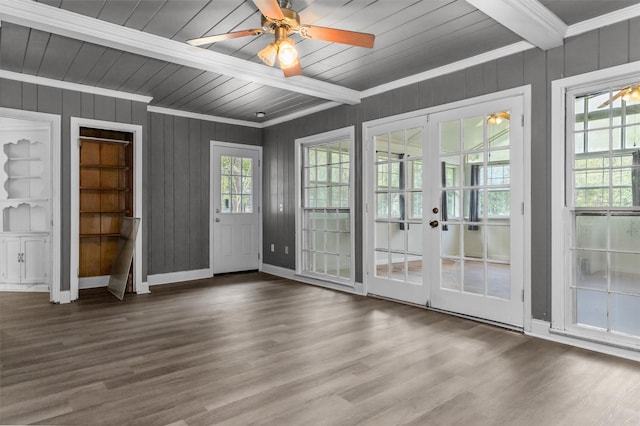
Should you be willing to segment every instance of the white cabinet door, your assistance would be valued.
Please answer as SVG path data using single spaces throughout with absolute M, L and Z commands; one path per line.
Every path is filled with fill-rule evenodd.
M 19 237 L 9 237 L 0 239 L 0 282 L 7 283 L 19 283 L 21 276 L 21 263 L 19 262 L 21 250 L 21 242 Z
M 22 237 L 22 255 L 21 259 L 22 269 L 22 283 L 40 283 L 47 282 L 47 268 L 48 264 L 47 259 L 48 252 L 47 247 L 47 238 L 43 237 Z

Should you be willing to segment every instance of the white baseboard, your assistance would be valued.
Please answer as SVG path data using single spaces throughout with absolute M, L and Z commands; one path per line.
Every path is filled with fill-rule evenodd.
M 0 283 L 0 291 L 23 292 L 49 292 L 50 290 L 48 284 L 22 284 Z
M 295 271 L 290 269 L 263 263 L 261 271 L 269 274 L 296 281 L 321 287 L 358 295 L 364 295 L 363 287 L 363 283 L 355 283 L 354 287 L 338 283 L 316 279 L 295 274 Z
M 147 282 L 148 286 L 159 285 L 179 282 L 195 280 L 207 278 L 212 277 L 211 272 L 208 268 L 205 269 L 185 271 L 166 273 L 162 274 L 148 275 L 148 280 Z
M 106 275 L 104 276 L 86 277 L 82 278 L 78 278 L 78 289 L 86 289 L 103 287 L 107 287 L 110 279 L 110 275 Z
M 136 290 L 136 294 L 150 294 L 149 282 L 142 282 Z
M 545 321 L 533 319 L 531 325 L 531 332 L 525 332 L 525 334 L 535 337 L 556 342 L 597 352 L 619 357 L 636 361 L 640 361 L 640 352 L 629 349 L 622 348 L 599 343 L 566 334 L 560 334 L 551 330 L 551 324 Z

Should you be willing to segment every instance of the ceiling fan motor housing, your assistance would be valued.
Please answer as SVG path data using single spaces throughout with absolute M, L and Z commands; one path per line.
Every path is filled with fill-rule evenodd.
M 262 15 L 261 19 L 261 23 L 263 28 L 267 32 L 275 33 L 276 28 L 281 28 L 283 27 L 287 29 L 287 34 L 290 34 L 298 30 L 300 26 L 300 22 L 298 13 L 291 9 L 285 7 L 281 9 L 285 19 L 280 20 L 276 20 Z

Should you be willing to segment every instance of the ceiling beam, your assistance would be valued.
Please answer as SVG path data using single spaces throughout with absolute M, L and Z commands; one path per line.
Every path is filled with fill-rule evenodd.
M 181 65 L 225 75 L 289 91 L 295 92 L 344 104 L 359 104 L 361 99 L 358 91 L 337 85 L 303 76 L 285 78 L 281 70 L 219 53 L 191 46 L 187 44 L 71 12 L 33 1 L 15 0 L 1 0 L 0 5 L 0 20 L 27 27 L 99 45 Z
M 567 25 L 559 18 L 537 0 L 465 0 L 470 4 L 501 24 L 517 34 L 527 41 L 543 50 L 547 50 L 562 45 L 567 31 Z

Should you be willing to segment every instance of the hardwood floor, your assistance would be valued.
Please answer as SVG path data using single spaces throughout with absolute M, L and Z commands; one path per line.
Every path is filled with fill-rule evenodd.
M 640 364 L 541 340 L 480 323 L 378 299 L 355 296 L 289 281 L 259 273 L 248 273 L 178 284 L 153 287 L 150 295 L 128 295 L 122 303 L 102 289 L 82 291 L 80 300 L 68 305 L 51 305 L 44 293 L 0 293 L 0 424 L 110 425 L 208 425 L 212 424 L 337 425 L 449 424 L 498 425 L 640 425 Z

